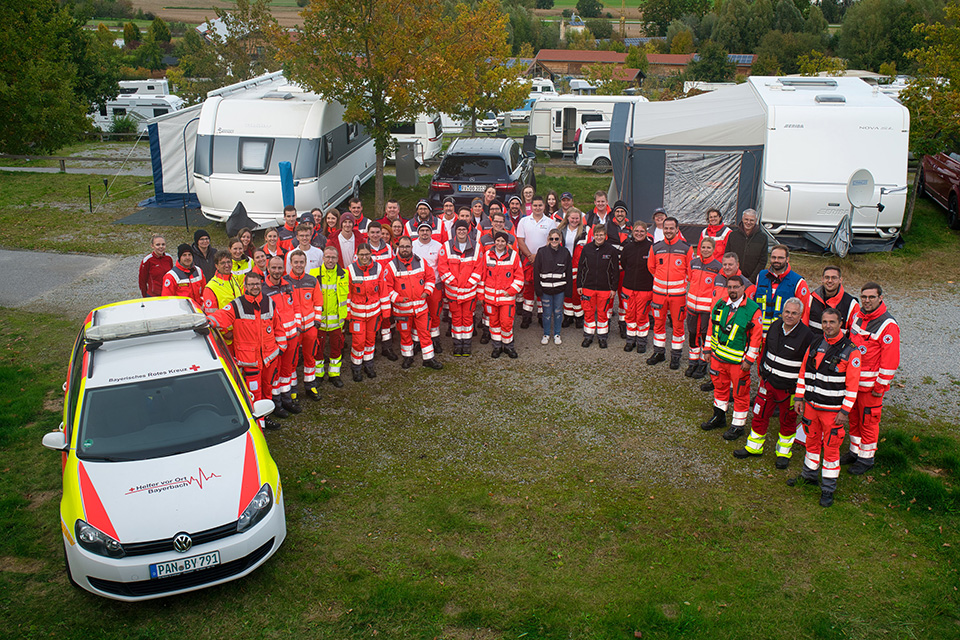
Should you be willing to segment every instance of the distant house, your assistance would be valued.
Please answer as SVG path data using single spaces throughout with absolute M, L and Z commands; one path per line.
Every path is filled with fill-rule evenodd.
M 230 35 L 230 30 L 223 20 L 219 18 L 214 19 L 196 26 L 196 30 L 200 36 L 209 42 L 213 42 L 217 38 L 224 39 Z M 243 38 L 245 51 L 254 58 L 258 58 L 264 55 L 265 51 L 265 39 L 259 32 L 249 33 L 245 32 L 232 35 Z
M 693 53 L 691 54 L 647 54 L 648 64 L 648 75 L 668 76 L 683 72 L 691 60 L 699 60 L 699 54 Z M 736 65 L 736 73 L 742 75 L 748 75 L 757 56 L 753 54 L 728 54 L 728 59 Z
M 583 67 L 600 63 L 624 66 L 626 59 L 626 54 L 613 51 L 550 49 L 541 49 L 527 69 L 525 76 L 530 77 L 546 77 L 556 82 L 565 77 L 580 77 L 584 75 Z

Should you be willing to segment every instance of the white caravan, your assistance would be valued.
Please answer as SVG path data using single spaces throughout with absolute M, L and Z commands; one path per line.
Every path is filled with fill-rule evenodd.
M 402 123 L 391 129 L 391 136 L 398 142 L 416 142 L 416 149 L 415 158 L 418 164 L 424 164 L 438 155 L 442 151 L 442 146 L 444 130 L 441 113 L 422 114 L 413 121 Z M 395 152 L 391 151 L 386 160 L 395 161 Z
M 647 102 L 646 98 L 639 96 L 588 96 L 560 95 L 558 96 L 545 96 L 538 99 L 532 108 L 529 125 L 529 135 L 536 135 L 536 148 L 540 150 L 567 153 L 573 153 L 576 146 L 576 130 L 585 123 L 611 119 L 614 105 L 618 103 L 628 103 Z
M 559 95 L 552 81 L 541 77 L 536 77 L 531 80 L 529 98 L 539 98 L 545 96 L 554 96 Z
M 167 79 L 153 80 L 119 81 L 119 95 L 91 114 L 94 126 L 103 131 L 110 131 L 115 118 L 130 117 L 137 125 L 137 131 L 142 132 L 146 130 L 148 120 L 182 109 L 185 103 L 179 96 L 169 94 L 169 87 Z
M 375 153 L 373 141 L 361 126 L 344 122 L 342 104 L 330 102 L 287 82 L 280 71 L 213 92 L 203 104 L 197 129 L 194 171 L 194 186 L 204 216 L 215 221 L 225 221 L 241 201 L 249 217 L 263 227 L 282 223 L 283 200 L 279 165 L 283 162 L 291 163 L 295 204 L 299 212 L 317 207 L 324 211 L 359 193 L 360 186 L 375 173 Z

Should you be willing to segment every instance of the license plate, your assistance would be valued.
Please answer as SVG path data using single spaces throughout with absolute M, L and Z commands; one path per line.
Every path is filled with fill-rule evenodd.
M 459 191 L 464 192 L 476 192 L 483 193 L 486 189 L 486 185 L 461 184 L 459 187 Z
M 220 555 L 218 550 L 205 554 L 183 558 L 178 560 L 150 565 L 150 574 L 152 579 L 169 577 L 198 570 L 209 568 L 220 564 Z

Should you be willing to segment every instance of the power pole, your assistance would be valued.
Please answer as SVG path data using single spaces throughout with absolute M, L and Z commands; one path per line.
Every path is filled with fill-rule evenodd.
M 621 12 L 620 21 L 620 33 L 621 39 L 625 39 L 625 16 L 626 0 L 622 0 Z

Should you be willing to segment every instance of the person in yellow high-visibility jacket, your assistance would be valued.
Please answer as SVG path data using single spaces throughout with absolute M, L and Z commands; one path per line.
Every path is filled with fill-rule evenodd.
M 318 338 L 316 355 L 318 364 L 317 371 L 318 380 L 322 379 L 324 374 L 324 361 L 326 365 L 326 373 L 332 385 L 338 388 L 344 386 L 340 376 L 342 357 L 345 342 L 343 331 L 348 313 L 349 279 L 347 271 L 338 265 L 339 253 L 335 247 L 328 246 L 324 249 L 322 265 L 310 271 L 311 275 L 315 275 L 320 282 L 323 296 L 323 312 L 317 319 Z

